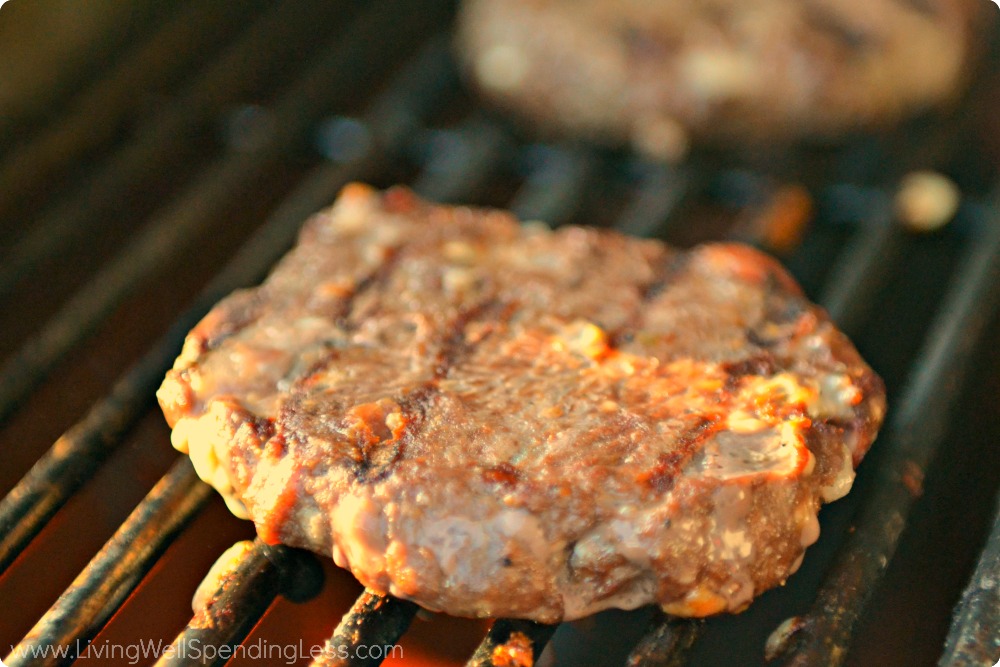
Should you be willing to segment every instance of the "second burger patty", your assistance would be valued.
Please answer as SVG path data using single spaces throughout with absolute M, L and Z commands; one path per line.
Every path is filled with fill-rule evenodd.
M 463 0 L 457 48 L 481 94 L 541 130 L 631 146 L 667 160 L 680 158 L 690 140 L 724 145 L 796 140 L 810 137 L 835 138 L 847 132 L 886 124 L 952 99 L 967 79 L 975 46 L 973 31 L 984 20 L 989 3 L 969 0 Z
M 309 219 L 296 246 L 261 286 L 228 296 L 192 331 L 158 395 L 178 449 L 189 452 L 199 474 L 222 493 L 235 513 L 253 519 L 262 538 L 331 555 L 366 585 L 454 615 L 523 617 L 546 622 L 578 618 L 609 607 L 631 608 L 654 602 L 673 614 L 696 616 L 743 609 L 759 593 L 784 581 L 800 564 L 804 549 L 817 539 L 820 503 L 843 497 L 884 416 L 884 386 L 847 340 L 772 259 L 744 246 L 720 244 L 679 252 L 657 242 L 581 227 L 522 226 L 506 212 L 431 205 L 402 188 L 381 193 L 353 184 L 330 209 Z

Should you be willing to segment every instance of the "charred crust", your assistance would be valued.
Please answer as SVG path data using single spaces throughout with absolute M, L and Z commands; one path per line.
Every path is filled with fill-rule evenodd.
M 492 321 L 498 323 L 490 329 L 495 329 L 497 325 L 502 325 L 508 322 L 517 308 L 512 304 L 504 303 L 493 296 L 478 303 L 463 311 L 450 325 L 446 331 L 443 343 L 438 353 L 434 366 L 434 381 L 445 378 L 458 362 L 472 350 L 472 346 L 466 340 L 466 335 L 469 325 L 473 322 L 479 320 Z
M 367 292 L 386 284 L 399 264 L 403 254 L 398 248 L 389 248 L 385 259 L 380 265 L 363 277 L 354 287 L 350 294 L 345 298 L 332 318 L 339 328 L 349 331 L 357 328 L 357 318 L 353 311 L 358 298 Z
M 722 363 L 722 370 L 726 373 L 725 390 L 729 393 L 736 391 L 744 377 L 751 376 L 770 377 L 780 370 L 772 353 L 766 350 L 759 350 L 750 357 L 734 362 Z
M 391 474 L 393 466 L 402 456 L 404 449 L 402 440 L 396 439 L 387 441 L 381 440 L 372 442 L 358 438 L 352 445 L 354 466 L 353 473 L 356 480 L 360 482 L 373 483 L 384 479 Z
M 295 391 L 302 392 L 314 387 L 322 378 L 325 372 L 341 355 L 341 351 L 334 347 L 329 347 L 326 353 L 319 359 L 309 366 L 297 381 L 293 385 Z
M 433 378 L 398 401 L 404 414 L 404 429 L 398 437 L 373 443 L 356 443 L 353 459 L 355 466 L 354 475 L 357 480 L 370 483 L 385 479 L 391 474 L 395 466 L 405 455 L 408 444 L 418 437 L 426 421 L 426 415 L 440 391 L 439 384 L 472 348 L 466 342 L 466 332 L 470 323 L 485 316 L 505 323 L 513 315 L 514 309 L 511 304 L 505 304 L 494 298 L 489 298 L 469 308 L 458 316 L 447 330 L 445 337 L 436 359 Z
M 698 451 L 703 442 L 713 435 L 720 427 L 719 420 L 707 417 L 700 417 L 697 423 L 678 437 L 674 448 L 669 452 L 662 454 L 653 468 L 640 475 L 638 481 L 645 486 L 659 494 L 668 493 L 673 487 L 684 466 Z

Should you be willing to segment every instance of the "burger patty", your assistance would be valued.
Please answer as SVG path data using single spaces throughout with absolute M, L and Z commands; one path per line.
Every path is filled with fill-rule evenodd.
M 327 553 L 366 585 L 454 615 L 522 617 L 547 622 L 578 618 L 609 607 L 630 608 L 656 602 L 673 615 L 698 616 L 743 609 L 759 593 L 786 580 L 818 534 L 818 507 L 844 495 L 883 418 L 884 385 L 820 308 L 810 304 L 779 264 L 747 246 L 714 243 L 686 251 L 604 230 L 519 223 L 507 212 L 432 205 L 401 188 L 382 192 L 351 184 L 332 207 L 307 221 L 298 243 L 260 287 L 236 292 L 217 305 L 192 332 L 158 393 L 176 448 L 189 453 L 200 476 L 221 492 L 236 515 L 252 518 L 262 539 Z
M 661 157 L 678 157 L 690 140 L 720 144 L 795 140 L 804 137 L 834 138 L 852 130 L 881 125 L 950 100 L 965 81 L 974 43 L 972 27 L 989 4 L 974 0 L 667 0 L 464 0 L 457 33 L 460 55 L 483 96 L 546 131 L 632 146 Z

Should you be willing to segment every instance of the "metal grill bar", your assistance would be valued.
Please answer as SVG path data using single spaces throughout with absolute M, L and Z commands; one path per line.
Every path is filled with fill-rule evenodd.
M 664 225 L 672 218 L 674 213 L 686 199 L 696 192 L 700 192 L 700 188 L 690 170 L 684 167 L 671 167 L 655 164 L 643 165 L 643 174 L 635 194 L 616 222 L 615 228 L 622 233 L 641 237 L 660 236 L 664 231 Z
M 534 665 L 558 626 L 537 623 L 531 621 L 512 619 L 497 619 L 492 625 L 488 633 L 467 664 L 467 667 L 505 667 L 509 665 Z
M 657 610 L 650 622 L 648 631 L 628 656 L 626 663 L 627 667 L 678 667 L 683 664 L 684 656 L 700 635 L 704 622 L 672 618 Z
M 220 298 L 237 288 L 257 282 L 292 244 L 303 219 L 328 204 L 347 181 L 372 175 L 428 112 L 457 82 L 442 42 L 433 40 L 408 66 L 404 67 L 387 92 L 374 102 L 368 115 L 373 141 L 368 150 L 350 162 L 334 167 L 326 166 L 316 169 L 261 226 L 143 358 L 116 383 L 110 395 L 102 399 L 46 453 L 0 504 L 0 570 L 1 574 L 79 486 L 89 478 L 143 412 L 189 331 Z
M 858 331 L 871 306 L 871 300 L 879 287 L 884 283 L 898 259 L 901 243 L 902 233 L 892 217 L 888 201 L 880 201 L 878 206 L 861 222 L 860 229 L 837 259 L 820 300 L 832 318 L 843 331 L 851 335 Z
M 389 44 L 379 63 L 382 67 L 432 24 L 443 3 L 423 3 L 411 21 L 404 18 L 410 5 L 402 0 L 385 0 L 371 7 L 353 24 L 347 37 L 337 39 L 274 108 L 274 130 L 256 150 L 232 155 L 213 165 L 175 204 L 153 218 L 142 234 L 120 255 L 82 289 L 39 332 L 0 369 L 0 420 L 4 419 L 49 372 L 60 359 L 83 340 L 142 280 L 163 267 L 183 246 L 220 216 L 234 202 L 251 195 L 256 182 L 286 161 L 290 149 L 301 145 L 313 124 L 320 118 L 322 108 L 346 101 L 373 73 L 364 66 L 344 67 L 344 63 L 361 63 L 375 67 L 366 55 L 375 35 Z
M 311 667 L 367 667 L 381 664 L 385 656 L 380 653 L 375 659 L 366 651 L 358 651 L 359 647 L 381 647 L 394 646 L 410 625 L 419 607 L 411 602 L 365 590 L 340 622 L 332 636 L 325 644 L 322 653 L 311 663 Z
M 89 47 L 76 54 L 72 66 L 72 77 L 44 69 L 32 61 L 22 63 L 34 77 L 28 92 L 35 101 L 28 112 L 40 115 L 42 120 L 49 120 L 49 110 L 60 108 L 81 90 L 91 84 L 113 60 L 128 51 L 133 43 L 144 40 L 158 25 L 170 20 L 170 15 L 180 10 L 181 3 L 132 3 L 129 19 L 129 30 L 135 28 L 135 34 L 122 39 L 90 39 Z M 39 130 L 37 120 L 25 117 L 24 113 L 11 113 L 9 108 L 0 113 L 0 152 L 5 152 L 27 133 Z M 9 21 L 5 13 L 4 22 Z
M 432 150 L 430 159 L 412 187 L 420 195 L 436 202 L 452 202 L 464 198 L 481 186 L 503 160 L 506 153 L 512 152 L 513 148 L 505 135 L 498 127 L 476 114 L 464 121 L 458 129 L 444 131 L 438 135 L 440 141 L 432 141 L 436 150 Z
M 13 204 L 32 195 L 51 177 L 95 149 L 113 140 L 120 126 L 134 114 L 143 97 L 172 82 L 187 70 L 198 65 L 205 55 L 204 51 L 221 42 L 253 13 L 265 6 L 264 1 L 219 4 L 210 0 L 198 0 L 186 6 L 133 54 L 123 61 L 73 103 L 72 110 L 30 142 L 8 153 L 0 167 L 0 218 L 8 215 Z
M 312 597 L 324 582 L 322 569 L 311 554 L 279 546 L 266 545 L 258 539 L 232 563 L 211 582 L 214 590 L 200 605 L 190 623 L 175 639 L 169 651 L 165 651 L 156 663 L 157 667 L 188 667 L 225 664 L 279 594 L 294 586 L 298 593 L 290 592 L 299 601 Z M 188 651 L 189 647 L 197 648 L 212 647 L 216 649 L 210 654 L 205 651 Z
M 585 186 L 595 167 L 594 154 L 579 148 L 565 149 L 546 146 L 536 146 L 529 149 L 531 165 L 527 180 L 510 203 L 509 208 L 518 218 L 525 221 L 542 220 L 552 226 L 560 225 L 575 212 L 580 204 Z
M 838 665 L 844 662 L 855 625 L 891 559 L 919 489 L 914 489 L 914 478 L 919 479 L 934 456 L 975 345 L 1000 296 L 1000 226 L 992 217 L 983 230 L 983 238 L 973 243 L 955 277 L 930 330 L 911 381 L 892 418 L 883 450 L 888 456 L 879 472 L 878 484 L 862 510 L 853 533 L 849 537 L 810 610 L 780 650 L 782 664 L 799 667 L 818 664 Z
M 938 664 L 942 667 L 979 667 L 992 664 L 1000 657 L 1000 497 L 998 497 L 997 512 L 992 531 L 970 582 L 956 608 L 952 626 L 946 642 L 944 651 Z
M 0 295 L 7 293 L 41 260 L 56 254 L 106 216 L 115 214 L 122 201 L 126 201 L 165 165 L 179 166 L 198 127 L 212 122 L 254 82 L 282 76 L 287 65 L 294 61 L 303 43 L 315 40 L 309 33 L 321 21 L 333 18 L 341 2 L 311 4 L 287 1 L 278 5 L 255 21 L 243 36 L 208 67 L 176 100 L 144 125 L 133 142 L 119 150 L 76 190 L 33 224 L 25 236 L 17 242 L 0 264 Z M 11 179 L 18 179 L 19 162 L 11 165 Z
M 210 489 L 199 480 L 188 458 L 183 457 L 162 478 L 63 594 L 3 661 L 10 667 L 66 664 L 74 660 L 80 644 L 93 637 L 120 606 L 158 557 L 210 498 Z M 52 651 L 53 647 L 67 647 L 67 656 L 61 659 Z

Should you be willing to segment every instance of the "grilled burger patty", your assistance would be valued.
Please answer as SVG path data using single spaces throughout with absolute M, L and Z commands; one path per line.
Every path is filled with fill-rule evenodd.
M 549 132 L 583 136 L 614 144 L 631 143 L 644 151 L 666 157 L 683 150 L 690 137 L 711 143 L 764 142 L 811 136 L 831 138 L 852 130 L 892 122 L 907 114 L 937 105 L 953 97 L 966 75 L 973 45 L 972 26 L 988 4 L 977 0 L 677 0 L 464 0 L 459 23 L 458 48 L 476 85 L 487 98 Z
M 604 230 L 519 224 L 508 212 L 430 205 L 403 188 L 382 193 L 352 184 L 330 209 L 308 220 L 294 248 L 260 287 L 236 292 L 217 305 L 192 332 L 158 393 L 176 448 L 189 453 L 200 476 L 220 491 L 236 514 L 253 519 L 261 538 L 330 554 L 366 585 L 454 615 L 523 617 L 546 622 L 578 618 L 608 607 L 630 608 L 655 602 L 671 613 L 693 617 L 743 609 L 755 595 L 786 580 L 818 534 L 817 509 L 847 492 L 884 415 L 884 386 L 822 310 L 810 304 L 780 265 L 755 250 L 735 244 L 705 245 L 686 252 Z

